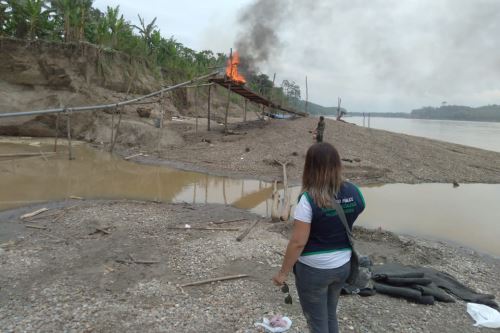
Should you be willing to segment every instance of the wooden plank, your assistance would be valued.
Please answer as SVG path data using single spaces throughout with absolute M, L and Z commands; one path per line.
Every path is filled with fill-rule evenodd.
M 249 234 L 252 229 L 256 227 L 260 220 L 257 220 L 248 228 L 240 235 L 235 239 L 240 242 L 241 241 Z
M 188 227 L 190 228 L 182 227 L 167 227 L 167 229 L 184 230 L 199 230 L 218 231 L 240 231 L 240 229 L 238 228 L 220 228 L 202 227 Z
M 33 217 L 44 212 L 48 211 L 48 208 L 42 208 L 40 209 L 30 213 L 25 214 L 20 217 L 20 219 L 24 220 L 25 219 Z
M 204 280 L 194 282 L 181 285 L 179 286 L 181 287 L 194 286 L 206 284 L 214 282 L 218 282 L 223 281 L 238 279 L 248 277 L 248 275 L 246 274 L 240 274 L 238 275 L 224 276 L 222 277 Z

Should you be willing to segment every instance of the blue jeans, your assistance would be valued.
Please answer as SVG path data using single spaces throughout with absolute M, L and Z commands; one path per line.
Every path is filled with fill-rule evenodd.
M 300 303 L 311 333 L 338 333 L 338 324 L 336 311 L 341 289 L 349 275 L 350 271 L 350 262 L 338 268 L 332 269 L 319 269 L 297 262 L 294 269 L 295 275 L 296 287 L 298 292 Z

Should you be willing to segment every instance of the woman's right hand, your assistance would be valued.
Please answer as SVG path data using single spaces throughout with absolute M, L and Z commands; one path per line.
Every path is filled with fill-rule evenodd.
M 285 282 L 287 279 L 287 275 L 282 273 L 280 270 L 272 279 L 274 284 L 277 286 L 282 286 Z

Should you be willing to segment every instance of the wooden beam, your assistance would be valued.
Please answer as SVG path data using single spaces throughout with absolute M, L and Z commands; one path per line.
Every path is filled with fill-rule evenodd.
M 72 151 L 72 147 L 71 128 L 71 116 L 70 111 L 66 110 L 67 118 L 67 132 L 68 144 L 69 160 L 73 160 L 74 159 Z
M 212 84 L 208 86 L 208 93 L 207 118 L 207 131 L 209 131 L 211 130 L 210 126 L 211 126 L 211 90 Z
M 199 281 L 185 284 L 181 285 L 180 287 L 194 286 L 212 283 L 212 282 L 216 282 L 230 280 L 238 279 L 248 277 L 248 275 L 244 274 L 238 274 L 240 275 L 235 275 L 227 276 L 216 278 L 204 280 Z

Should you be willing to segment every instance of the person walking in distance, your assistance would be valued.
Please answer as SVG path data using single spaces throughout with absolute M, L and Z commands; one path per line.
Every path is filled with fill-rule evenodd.
M 342 168 L 341 159 L 337 150 L 330 143 L 315 143 L 307 151 L 302 180 L 302 193 L 299 197 L 299 201 L 294 214 L 294 227 L 281 268 L 273 278 L 274 285 L 285 286 L 289 272 L 293 270 L 295 277 L 295 282 L 301 306 L 311 333 L 338 333 L 338 324 L 336 312 L 341 289 L 350 274 L 351 247 L 345 227 L 334 207 L 333 199 L 343 208 L 349 228 L 352 230 L 352 225 L 365 207 L 364 198 L 358 187 L 352 183 L 342 179 L 341 172 Z
M 323 136 L 325 128 L 325 124 L 324 117 L 320 115 L 320 119 L 317 126 L 316 131 L 315 129 L 316 135 L 316 140 L 318 143 L 323 142 Z

